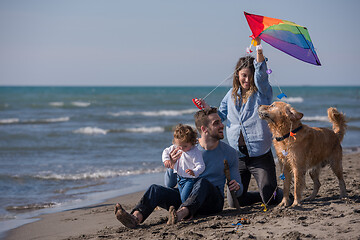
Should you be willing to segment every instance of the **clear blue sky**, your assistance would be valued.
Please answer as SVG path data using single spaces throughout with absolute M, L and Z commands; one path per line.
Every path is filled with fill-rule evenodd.
M 360 44 L 360 0 L 330 0 L 326 1 L 312 0 L 291 1 L 285 0 L 279 1 L 259 0 L 255 1 L 229 0 L 184 0 L 180 1 L 162 0 L 102 0 L 0 0 L 0 86 L 9 85 L 63 85 L 140 86 L 148 85 L 193 86 L 216 86 L 231 73 L 238 58 L 244 55 L 246 47 L 250 44 L 251 33 L 242 11 L 292 21 L 308 28 L 322 65 L 319 67 L 298 61 L 263 42 L 264 53 L 269 59 L 268 65 L 273 71 L 271 78 L 282 86 L 295 85 L 360 85 L 359 68 Z M 227 81 L 224 85 L 229 85 L 231 81 Z

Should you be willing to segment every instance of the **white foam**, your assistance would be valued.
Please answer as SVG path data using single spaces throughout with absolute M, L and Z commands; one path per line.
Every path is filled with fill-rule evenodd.
M 141 133 L 147 133 L 164 132 L 165 130 L 165 128 L 163 127 L 140 127 L 136 128 L 129 128 L 125 129 L 126 132 Z
M 307 121 L 316 121 L 325 122 L 329 122 L 329 120 L 327 116 L 311 116 L 307 117 L 305 115 L 302 119 L 302 120 Z
M 38 178 L 43 179 L 64 180 L 73 180 L 92 179 L 96 179 L 103 178 L 114 177 L 118 176 L 118 173 L 113 171 L 107 171 L 103 172 L 84 173 L 72 174 L 65 174 L 47 173 L 39 174 L 34 177 Z
M 82 102 L 76 101 L 75 102 L 71 102 L 72 105 L 78 107 L 87 107 L 91 105 L 91 103 L 86 102 Z
M 70 117 L 59 117 L 61 118 L 56 118 L 44 119 L 45 122 L 66 122 L 70 120 Z
M 131 112 L 133 111 L 123 111 L 115 113 L 108 113 L 108 114 L 116 117 L 121 116 L 127 116 L 140 115 L 153 117 L 160 116 L 177 116 L 195 113 L 198 110 L 194 109 L 188 109 L 184 110 L 169 110 L 151 111 L 137 111 Z
M 62 102 L 50 102 L 49 104 L 50 106 L 59 107 L 63 107 L 64 105 L 64 103 Z
M 109 130 L 100 129 L 102 128 L 92 127 L 83 127 L 85 128 L 81 128 L 73 131 L 74 133 L 81 134 L 92 135 L 101 134 L 106 135 L 108 131 Z
M 178 116 L 186 114 L 190 114 L 196 112 L 196 109 L 191 109 L 187 110 L 183 110 L 179 111 L 175 110 L 168 110 L 156 111 L 142 112 L 142 115 L 147 116 Z
M 21 123 L 26 123 L 24 124 L 28 123 L 33 124 L 39 123 L 37 124 L 45 123 L 49 123 L 62 122 L 66 122 L 70 120 L 70 117 L 60 117 L 58 118 L 41 119 L 33 119 L 21 121 Z
M 99 179 L 116 177 L 123 176 L 135 175 L 152 173 L 156 173 L 163 172 L 165 168 L 161 167 L 157 167 L 159 168 L 151 169 L 127 170 L 117 170 L 119 171 L 109 170 L 92 172 L 88 172 L 73 174 L 59 174 L 47 172 L 41 173 L 35 176 L 37 178 L 47 180 L 73 180 L 94 179 Z
M 286 102 L 293 103 L 301 103 L 305 100 L 301 97 L 292 97 L 286 98 L 286 97 L 282 99 Z
M 20 121 L 18 118 L 6 119 L 0 119 L 0 124 L 8 124 L 21 123 L 26 124 L 47 123 L 64 122 L 66 122 L 70 120 L 70 117 L 60 117 L 58 118 L 40 119 L 36 119 L 24 120 Z
M 17 118 L 11 118 L 9 119 L 0 119 L 0 124 L 7 124 L 18 123 L 20 120 Z
M 109 112 L 108 114 L 115 117 L 122 116 L 132 116 L 136 114 L 136 112 L 126 111 L 121 111 L 123 112 L 113 113 Z
M 17 211 L 32 210 L 36 210 L 45 208 L 49 208 L 62 205 L 59 203 L 54 203 L 50 202 L 52 203 L 35 204 L 37 203 L 33 204 L 32 204 L 16 206 L 8 206 L 6 209 L 6 210 L 11 211 Z

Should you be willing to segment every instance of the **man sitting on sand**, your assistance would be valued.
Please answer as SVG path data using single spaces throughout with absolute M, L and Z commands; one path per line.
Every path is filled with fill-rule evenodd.
M 134 209 L 129 213 L 125 211 L 119 203 L 115 205 L 115 214 L 118 220 L 125 226 L 129 228 L 134 228 L 144 221 L 153 211 L 158 206 L 168 210 L 169 216 L 168 225 L 174 224 L 184 219 L 190 219 L 196 214 L 207 215 L 217 213 L 222 211 L 224 203 L 224 189 L 226 178 L 224 172 L 224 160 L 226 159 L 229 164 L 230 174 L 232 179 L 229 183 L 229 191 L 236 191 L 237 197 L 242 194 L 243 188 L 238 168 L 238 156 L 236 151 L 228 145 L 220 140 L 224 138 L 223 131 L 224 127 L 215 107 L 198 111 L 195 115 L 195 124 L 201 136 L 199 139 L 198 149 L 202 152 L 203 159 L 206 167 L 204 172 L 200 176 L 199 180 L 195 183 L 191 192 L 187 200 L 182 204 L 180 195 L 178 189 L 169 188 L 154 184 L 150 186 Z

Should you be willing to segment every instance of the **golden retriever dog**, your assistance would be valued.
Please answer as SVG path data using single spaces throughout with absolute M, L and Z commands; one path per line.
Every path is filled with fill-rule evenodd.
M 301 123 L 302 113 L 298 112 L 289 104 L 282 102 L 275 102 L 270 105 L 261 105 L 258 110 L 260 118 L 266 120 L 273 135 L 273 142 L 279 161 L 280 166 L 285 177 L 283 190 L 284 194 L 283 199 L 279 206 L 289 206 L 290 202 L 289 198 L 290 186 L 293 174 L 294 178 L 294 201 L 292 207 L 300 205 L 302 197 L 301 194 L 305 186 L 305 175 L 307 170 L 311 170 L 309 172 L 314 184 L 313 193 L 306 199 L 311 200 L 315 198 L 321 185 L 319 180 L 319 176 L 321 168 L 328 164 L 338 179 L 340 190 L 340 198 L 346 197 L 346 186 L 343 178 L 342 157 L 342 150 L 341 143 L 347 127 L 344 114 L 338 112 L 336 108 L 329 108 L 327 112 L 329 120 L 333 125 L 333 129 L 310 127 Z

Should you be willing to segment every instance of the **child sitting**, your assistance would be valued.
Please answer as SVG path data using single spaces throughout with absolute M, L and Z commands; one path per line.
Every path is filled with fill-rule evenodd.
M 185 202 L 192 190 L 192 188 L 198 177 L 205 169 L 205 165 L 200 150 L 195 146 L 197 143 L 197 134 L 195 130 L 190 126 L 181 124 L 178 124 L 175 129 L 174 134 L 173 145 L 163 150 L 162 159 L 165 167 L 174 169 L 174 172 L 177 173 L 177 178 L 178 188 L 180 192 L 182 202 Z

